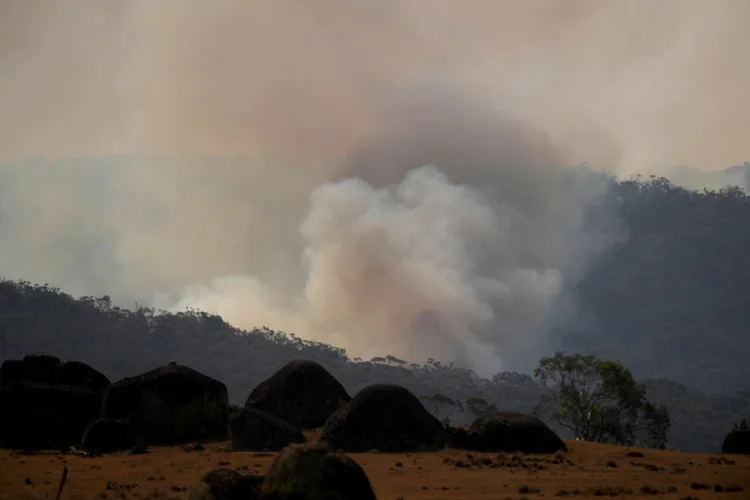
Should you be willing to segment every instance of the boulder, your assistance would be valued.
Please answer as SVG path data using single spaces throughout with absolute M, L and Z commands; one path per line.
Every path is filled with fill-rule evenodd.
M 365 452 L 374 449 L 384 452 L 432 451 L 443 448 L 445 443 L 445 430 L 443 424 L 427 411 L 417 397 L 405 388 L 395 385 L 373 385 L 363 389 L 345 406 L 336 411 L 326 422 L 321 435 L 321 440 L 329 443 L 336 449 L 351 452 Z
M 55 356 L 45 355 L 27 355 L 21 360 L 6 360 L 0 367 L 0 386 L 6 386 L 18 382 L 33 382 L 38 384 L 55 385 L 55 371 L 61 365 L 61 360 Z
M 126 450 L 134 448 L 137 443 L 135 435 L 130 425 L 126 422 L 120 420 L 110 419 L 97 419 L 89 424 L 83 434 L 82 443 L 82 448 L 87 451 L 94 453 L 107 453 L 122 450 Z
M 38 449 L 60 449 L 79 445 L 86 426 L 100 415 L 102 406 L 102 394 L 78 387 L 49 385 L 30 382 L 14 382 L 9 386 L 0 388 L 0 448 Z
M 733 430 L 727 434 L 723 442 L 721 452 L 725 454 L 737 454 L 750 455 L 750 431 L 746 430 Z
M 0 386 L 8 386 L 17 382 L 31 382 L 46 385 L 61 385 L 81 388 L 103 393 L 110 384 L 109 379 L 100 372 L 83 362 L 73 361 L 62 363 L 59 358 L 47 355 L 29 355 L 20 360 L 6 360 L 0 367 Z
M 501 412 L 476 419 L 467 430 L 459 429 L 451 429 L 448 433 L 448 445 L 452 447 L 474 451 L 489 452 L 554 453 L 561 451 L 568 451 L 566 445 L 549 427 L 536 417 L 520 413 L 510 412 Z
M 312 429 L 321 427 L 332 413 L 351 399 L 342 385 L 327 371 L 320 364 L 307 360 L 291 361 L 268 379 L 259 384 L 248 397 L 245 404 L 245 408 L 261 410 L 276 416 L 298 429 Z
M 243 475 L 233 470 L 226 468 L 218 468 L 208 472 L 197 485 L 190 489 L 188 497 L 189 500 L 254 500 L 260 498 L 260 488 L 263 481 L 263 476 Z
M 376 498 L 369 480 L 363 468 L 349 457 L 335 452 L 324 443 L 316 442 L 286 447 L 274 461 L 268 471 L 262 486 L 263 498 L 294 498 L 310 500 L 375 500 Z
M 225 441 L 228 434 L 228 418 L 229 408 L 226 385 L 185 366 L 177 364 L 169 364 L 132 378 L 126 378 L 110 386 L 105 395 L 102 417 L 121 420 L 130 424 L 141 445 L 172 445 L 203 441 Z
M 301 432 L 277 417 L 268 413 L 257 410 L 244 408 L 231 413 L 229 420 L 230 437 L 233 449 L 238 450 L 246 450 L 261 451 L 265 450 L 278 451 L 293 443 L 305 443 L 305 437 Z
M 55 376 L 57 384 L 73 386 L 85 388 L 97 392 L 104 393 L 111 382 L 105 375 L 85 363 L 77 361 L 68 361 L 57 367 Z

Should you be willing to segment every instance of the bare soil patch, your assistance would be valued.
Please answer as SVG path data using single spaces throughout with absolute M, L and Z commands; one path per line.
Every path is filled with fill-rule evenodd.
M 476 453 L 448 449 L 430 453 L 385 454 L 376 451 L 349 455 L 364 467 L 379 499 L 403 500 L 438 499 L 540 499 L 544 497 L 579 499 L 610 497 L 625 498 L 710 499 L 747 500 L 750 496 L 750 456 L 743 456 L 637 449 L 568 440 L 569 452 L 555 455 L 539 455 Z M 264 474 L 275 457 L 276 453 L 230 452 L 229 442 L 205 444 L 202 450 L 188 451 L 180 446 L 150 448 L 147 454 L 133 455 L 118 453 L 93 458 L 49 452 L 25 454 L 9 450 L 0 450 L 0 499 L 54 499 L 64 467 L 68 468 L 67 480 L 61 499 L 187 499 L 187 489 L 214 467 L 228 467 L 244 473 Z M 315 439 L 316 430 L 306 436 Z

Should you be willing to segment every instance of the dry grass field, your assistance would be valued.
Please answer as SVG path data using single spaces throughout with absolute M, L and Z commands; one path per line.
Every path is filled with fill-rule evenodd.
M 383 453 L 349 454 L 366 469 L 379 500 L 462 499 L 537 499 L 543 497 L 568 497 L 572 500 L 593 497 L 750 500 L 750 457 L 637 449 L 573 441 L 568 443 L 571 451 L 556 456 L 479 453 L 451 450 L 429 453 L 387 454 Z M 181 447 L 156 447 L 141 455 L 119 453 L 93 458 L 49 452 L 25 455 L 5 450 L 0 451 L 0 499 L 55 499 L 63 467 L 67 466 L 69 472 L 61 499 L 183 499 L 188 497 L 187 489 L 212 468 L 225 467 L 248 473 L 264 474 L 276 455 L 269 453 L 227 451 L 230 443 L 213 443 L 198 451 L 187 451 Z

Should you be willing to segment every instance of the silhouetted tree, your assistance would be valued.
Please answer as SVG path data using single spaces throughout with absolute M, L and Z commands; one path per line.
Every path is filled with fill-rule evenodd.
M 636 382 L 629 370 L 616 361 L 602 360 L 592 355 L 572 354 L 557 352 L 553 356 L 542 358 L 534 372 L 536 378 L 551 391 L 543 395 L 535 408 L 535 414 L 549 415 L 559 425 L 571 430 L 577 439 L 624 445 L 631 445 L 638 442 L 646 446 L 663 448 L 666 443 L 666 434 L 670 424 L 668 413 L 665 408 L 651 403 L 646 398 L 646 387 Z

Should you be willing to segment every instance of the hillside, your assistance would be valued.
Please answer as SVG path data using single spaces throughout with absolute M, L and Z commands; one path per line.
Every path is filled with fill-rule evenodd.
M 617 446 L 568 441 L 569 452 L 556 456 L 471 453 L 448 449 L 431 453 L 389 454 L 382 453 L 348 454 L 365 469 L 378 499 L 482 499 L 551 497 L 598 498 L 610 496 L 640 498 L 655 496 L 679 499 L 745 499 L 750 488 L 750 458 L 743 456 L 728 456 L 667 451 L 629 449 Z M 206 445 L 205 450 L 188 452 L 181 447 L 153 447 L 148 454 L 134 456 L 120 453 L 94 458 L 47 453 L 34 455 L 4 454 L 0 456 L 0 500 L 53 498 L 57 490 L 63 465 L 70 470 L 62 498 L 80 499 L 101 498 L 185 499 L 190 488 L 203 474 L 216 467 L 226 467 L 246 473 L 264 475 L 275 457 L 276 453 L 228 452 L 226 442 Z M 628 453 L 641 451 L 642 457 L 628 456 Z
M 582 312 L 553 335 L 559 349 L 586 352 L 621 361 L 648 385 L 651 399 L 668 407 L 672 418 L 669 447 L 686 450 L 715 452 L 733 422 L 750 414 L 750 367 L 746 361 L 750 346 L 746 325 L 750 324 L 750 270 L 746 256 L 750 241 L 750 199 L 737 189 L 697 192 L 675 187 L 665 179 L 635 180 L 612 183 L 612 194 L 630 237 L 611 251 L 576 289 Z M 426 365 L 411 364 L 387 355 L 367 361 L 349 359 L 343 350 L 262 327 L 250 332 L 240 331 L 214 316 L 195 311 L 168 315 L 141 306 L 131 311 L 114 306 L 107 296 L 74 298 L 49 285 L 4 281 L 0 283 L 0 360 L 41 352 L 87 362 L 115 380 L 151 369 L 172 360 L 189 365 L 227 384 L 232 402 L 242 403 L 252 388 L 286 362 L 299 357 L 319 361 L 352 392 L 377 381 L 402 384 L 418 395 L 443 394 L 456 400 L 479 395 L 505 409 L 528 412 L 539 395 L 538 385 L 526 374 L 502 372 L 487 380 L 461 367 L 431 359 Z
M 580 286 L 578 292 L 590 315 L 586 321 L 566 329 L 562 343 L 567 349 L 588 351 L 621 361 L 642 378 L 669 378 L 706 391 L 725 392 L 750 389 L 750 366 L 746 361 L 750 343 L 747 327 L 750 323 L 750 269 L 748 253 L 750 242 L 750 199 L 738 188 L 698 192 L 675 187 L 665 179 L 651 179 L 648 183 L 635 180 L 614 184 L 614 191 L 622 201 L 620 211 L 629 233 L 628 242 L 610 251 Z
M 540 395 L 539 387 L 528 375 L 504 372 L 496 374 L 492 380 L 482 379 L 469 370 L 432 360 L 424 365 L 408 364 L 395 358 L 377 358 L 371 361 L 351 360 L 339 349 L 267 329 L 245 332 L 235 329 L 217 317 L 203 313 L 155 314 L 153 310 L 141 308 L 131 311 L 112 307 L 106 299 L 84 298 L 77 300 L 52 288 L 24 283 L 0 282 L 0 343 L 3 359 L 16 358 L 31 352 L 53 353 L 61 358 L 81 360 L 100 370 L 113 380 L 143 372 L 173 360 L 190 366 L 226 383 L 232 403 L 242 404 L 252 388 L 275 372 L 280 365 L 299 357 L 318 361 L 341 381 L 351 394 L 376 381 L 401 384 L 419 395 L 443 394 L 454 399 L 480 396 L 504 409 L 528 412 Z M 750 398 L 746 392 L 729 395 L 708 395 L 668 380 L 649 380 L 648 385 L 655 401 L 667 405 L 673 415 L 669 447 L 687 450 L 716 451 L 733 422 L 750 411 Z

